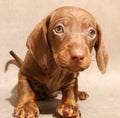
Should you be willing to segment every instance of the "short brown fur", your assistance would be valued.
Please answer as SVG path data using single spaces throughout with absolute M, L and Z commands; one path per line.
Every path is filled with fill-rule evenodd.
M 20 58 L 12 51 L 11 52 L 12 55 L 20 65 L 19 78 L 18 87 L 18 91 L 19 99 L 18 104 L 14 111 L 14 118 L 31 118 L 36 117 L 40 114 L 36 99 L 46 99 L 53 98 L 57 95 L 57 91 L 60 90 L 62 91 L 62 98 L 61 103 L 56 109 L 57 114 L 62 117 L 69 117 L 80 118 L 80 112 L 77 106 L 77 100 L 80 99 L 84 100 L 88 97 L 87 93 L 78 90 L 78 82 L 77 78 L 80 72 L 86 69 L 90 66 L 91 60 L 91 53 L 93 48 L 95 47 L 97 64 L 101 72 L 105 74 L 108 59 L 108 55 L 103 42 L 101 38 L 101 32 L 100 28 L 95 19 L 90 13 L 80 8 L 74 7 L 63 7 L 55 10 L 48 16 L 41 21 L 33 30 L 29 36 L 27 40 L 27 46 L 28 50 L 25 57 L 23 63 Z M 95 30 L 89 30 L 90 28 Z

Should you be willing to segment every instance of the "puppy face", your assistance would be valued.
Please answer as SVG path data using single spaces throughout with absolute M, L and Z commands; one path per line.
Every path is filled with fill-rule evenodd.
M 90 54 L 93 48 L 98 36 L 97 35 L 97 24 L 95 20 L 91 14 L 79 8 L 78 9 L 70 8 L 66 9 L 63 8 L 56 10 L 51 16 L 48 29 L 48 40 L 50 44 L 54 59 L 57 65 L 63 69 L 65 69 L 68 71 L 75 72 L 82 71 L 87 68 L 88 68 L 91 62 L 91 56 Z

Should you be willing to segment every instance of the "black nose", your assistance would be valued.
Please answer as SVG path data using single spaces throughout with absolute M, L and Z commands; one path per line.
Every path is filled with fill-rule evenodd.
M 73 61 L 80 61 L 80 62 L 84 60 L 85 56 L 85 51 L 84 50 L 79 48 L 80 49 L 72 49 L 70 52 L 72 62 Z

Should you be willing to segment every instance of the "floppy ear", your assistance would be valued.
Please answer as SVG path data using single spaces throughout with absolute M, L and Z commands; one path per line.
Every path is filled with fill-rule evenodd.
M 96 52 L 96 59 L 98 67 L 102 74 L 103 74 L 107 71 L 106 70 L 108 59 L 108 53 L 107 52 L 104 44 L 101 37 L 102 37 L 101 34 L 101 30 L 98 24 L 97 29 L 97 40 L 94 47 Z
M 50 16 L 48 16 L 48 17 L 42 20 L 33 30 L 29 36 L 27 40 L 27 44 L 26 42 L 27 47 L 30 51 L 30 53 L 31 53 L 33 57 L 40 66 L 47 65 L 50 53 L 50 51 L 47 39 L 47 29 L 49 22 Z

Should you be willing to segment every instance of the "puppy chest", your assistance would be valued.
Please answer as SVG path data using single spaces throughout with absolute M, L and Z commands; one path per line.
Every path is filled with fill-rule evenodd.
M 50 73 L 46 76 L 47 77 L 43 79 L 43 84 L 47 87 L 50 92 L 53 92 L 58 90 L 63 86 L 64 86 L 65 75 L 64 72 L 55 70 L 54 72 Z
M 35 78 L 34 82 L 32 84 L 34 85 L 31 85 L 35 88 L 36 86 L 37 90 L 41 89 L 44 91 L 46 91 L 50 93 L 51 93 L 55 92 L 59 90 L 64 86 L 67 84 L 71 83 L 71 82 L 74 78 L 75 74 L 71 74 L 64 71 L 62 71 L 54 70 L 53 72 L 46 75 L 44 75 L 44 76 L 39 73 L 39 77 Z M 42 85 L 42 88 L 41 87 Z

